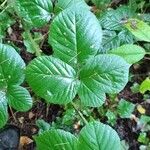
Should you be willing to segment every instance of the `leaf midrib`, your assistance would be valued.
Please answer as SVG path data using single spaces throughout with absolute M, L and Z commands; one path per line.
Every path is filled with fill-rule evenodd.
M 32 74 L 36 74 L 44 77 L 44 76 L 52 78 L 57 78 L 55 77 L 62 78 L 66 78 L 74 80 L 77 78 L 73 77 L 69 77 L 67 76 L 57 75 L 53 74 L 53 75 L 41 73 L 35 73 L 35 72 Z M 30 73 L 31 73 L 31 72 L 30 71 Z

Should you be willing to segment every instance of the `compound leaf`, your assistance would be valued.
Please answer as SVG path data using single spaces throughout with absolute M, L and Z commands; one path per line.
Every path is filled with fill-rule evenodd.
M 28 66 L 26 70 L 26 74 L 27 80 L 29 84 L 32 88 L 35 93 L 49 102 L 55 103 L 58 104 L 65 104 L 71 101 L 75 97 L 77 90 L 77 84 L 76 77 L 76 73 L 72 67 L 60 60 L 56 58 L 49 56 L 41 56 L 41 57 L 34 59 Z
M 24 78 L 24 72 L 25 64 L 21 57 L 20 56 L 15 50 L 15 49 L 10 46 L 2 44 L 0 44 L 0 119 L 0 128 L 4 126 L 8 118 L 7 107 L 8 100 L 9 101 L 11 101 L 10 106 L 12 105 L 12 107 L 18 110 L 25 111 L 23 110 L 27 110 L 32 107 L 32 100 L 29 94 L 26 90 L 22 91 L 23 89 L 24 88 L 18 86 L 23 82 Z

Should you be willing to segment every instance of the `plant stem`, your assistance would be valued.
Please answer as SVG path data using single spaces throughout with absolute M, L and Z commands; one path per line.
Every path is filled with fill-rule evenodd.
M 150 52 L 146 52 L 146 54 L 150 55 Z
M 40 56 L 41 56 L 41 50 L 37 43 L 36 43 L 32 37 L 32 36 L 30 32 L 30 30 L 26 29 L 25 32 L 26 32 L 28 37 L 32 44 L 37 57 Z
M 49 106 L 51 105 L 47 104 L 46 105 L 46 119 L 48 117 L 49 111 Z
M 4 6 L 7 2 L 7 0 L 5 0 L 0 6 L 0 7 L 4 7 Z
M 150 58 L 148 57 L 144 57 L 145 59 L 150 60 Z
M 12 106 L 9 106 L 10 112 L 15 122 L 17 122 L 17 120 L 15 116 L 11 107 Z
M 0 15 L 4 13 L 10 6 L 8 4 L 0 13 Z
M 87 120 L 85 118 L 81 112 L 80 112 L 75 104 L 76 103 L 71 102 L 72 105 L 81 118 L 85 124 L 88 124 Z

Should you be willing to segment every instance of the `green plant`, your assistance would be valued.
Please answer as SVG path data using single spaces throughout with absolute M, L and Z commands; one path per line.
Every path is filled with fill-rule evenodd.
M 20 56 L 15 50 L 15 49 L 10 46 L 2 44 L 0 44 L 0 119 L 0 128 L 4 126 L 6 123 L 8 119 L 8 113 L 7 106 L 8 106 L 12 107 L 18 111 L 25 111 L 29 110 L 32 106 L 32 99 L 28 91 L 24 88 L 19 85 L 24 81 L 25 74 L 24 76 L 25 62 L 22 60 Z
M 134 111 L 135 107 L 135 105 L 130 102 L 129 102 L 125 100 L 121 99 L 119 102 L 117 110 L 119 115 L 120 115 L 121 118 L 130 118 L 133 111 Z
M 127 63 L 134 63 L 138 61 L 144 57 L 145 51 L 141 48 L 137 46 L 133 45 L 126 45 L 116 50 L 110 52 L 114 54 L 105 54 L 101 51 L 98 56 L 97 53 L 101 46 L 102 32 L 101 28 L 97 20 L 93 14 L 87 10 L 78 9 L 74 3 L 73 7 L 70 7 L 59 13 L 54 19 L 50 27 L 49 36 L 49 42 L 52 46 L 54 51 L 54 56 L 41 56 L 35 59 L 27 66 L 26 73 L 26 77 L 29 84 L 35 93 L 46 100 L 47 103 L 64 104 L 70 103 L 78 95 L 81 105 L 93 107 L 97 107 L 101 106 L 105 102 L 105 93 L 117 93 L 122 90 L 128 81 L 128 73 L 130 65 Z M 98 128 L 101 132 L 101 128 L 105 128 L 103 124 L 96 122 L 88 124 L 84 117 L 79 111 L 79 114 L 87 125 L 82 129 L 81 133 L 81 138 L 79 137 L 79 147 L 75 146 L 77 140 L 74 136 L 69 133 L 65 132 L 61 130 L 51 130 L 35 138 L 39 149 L 43 149 L 49 145 L 49 148 L 54 148 L 53 145 L 64 146 L 64 149 L 69 149 L 70 146 L 77 150 L 80 147 L 87 149 L 97 149 L 98 145 L 100 146 L 100 149 L 118 149 L 120 144 L 117 134 L 109 127 L 110 133 L 107 135 L 105 132 L 105 137 L 107 142 L 109 134 L 113 133 L 114 138 L 116 142 L 113 147 L 109 145 L 107 147 L 104 142 L 101 146 L 101 133 L 100 136 L 100 140 L 98 137 L 93 139 L 93 143 L 98 143 L 100 144 L 92 145 L 88 144 L 90 136 L 87 133 L 89 129 L 90 134 L 94 136 L 98 136 L 96 131 Z M 60 135 L 63 137 L 58 139 L 61 141 L 44 141 L 45 137 L 50 140 L 49 138 L 55 136 L 57 139 Z M 137 56 L 136 50 L 139 51 L 139 56 Z M 131 50 L 126 52 L 126 49 L 130 49 Z M 70 144 L 63 145 L 67 142 Z M 130 58 L 130 53 L 133 55 Z M 115 141 L 109 141 L 112 143 Z M 95 128 L 96 130 L 91 130 Z
M 68 132 L 58 129 L 59 130 L 53 129 L 47 131 L 40 135 L 35 137 L 38 149 L 60 149 L 71 150 L 69 149 L 80 150 L 85 149 L 89 150 L 93 149 L 97 150 L 99 149 L 103 150 L 108 149 L 117 149 L 119 150 L 121 148 L 120 144 L 120 140 L 115 131 L 110 127 L 101 123 L 97 122 L 94 122 L 87 124 L 81 131 L 78 138 L 75 137 L 75 136 Z M 113 137 L 110 141 L 109 139 L 113 136 Z M 109 141 L 109 145 L 107 144 Z M 101 136 L 104 135 L 105 133 L 105 136 Z
M 76 103 L 82 107 L 97 107 L 101 106 L 105 103 L 106 95 L 116 94 L 124 88 L 128 81 L 129 69 L 131 65 L 141 60 L 147 52 L 140 46 L 133 44 L 136 41 L 144 41 L 149 42 L 149 37 L 144 35 L 148 32 L 149 26 L 143 22 L 133 18 L 135 17 L 135 12 L 133 12 L 127 6 L 118 8 L 117 10 L 110 10 L 97 17 L 90 11 L 90 7 L 86 4 L 84 0 L 58 0 L 57 2 L 49 0 L 44 0 L 44 3 L 40 0 L 25 1 L 21 0 L 15 0 L 13 5 L 17 14 L 20 18 L 25 32 L 23 33 L 24 43 L 28 52 L 33 53 L 38 57 L 31 61 L 25 70 L 26 79 L 29 85 L 35 94 L 44 99 L 45 99 L 46 103 L 51 103 L 63 105 L 71 104 L 74 109 L 72 112 L 76 111 L 83 121 L 85 125 L 77 136 L 63 130 L 51 128 L 50 124 L 46 124 L 42 121 L 38 121 L 37 124 L 41 129 L 40 134 L 34 137 L 38 149 L 50 149 L 54 150 L 61 149 L 69 150 L 71 149 L 78 150 L 82 149 L 93 150 L 120 150 L 121 146 L 119 137 L 115 130 L 109 126 L 97 121 L 88 122 L 79 108 Z M 40 35 L 31 35 L 31 29 L 45 26 L 50 24 L 48 39 L 49 44 L 52 46 L 54 54 L 51 56 L 45 56 L 42 52 L 39 45 L 39 36 L 42 40 L 44 38 Z M 25 100 L 19 95 L 22 101 L 14 104 L 13 98 L 6 97 L 6 102 L 1 101 L 6 105 L 7 99 L 9 104 L 13 107 L 20 110 L 28 110 L 31 106 L 31 98 L 28 92 L 23 88 L 23 90 L 27 96 L 24 96 Z M 13 61 L 19 63 L 19 69 L 13 73 L 18 75 L 12 85 L 19 86 L 18 91 L 22 89 L 19 85 L 23 82 L 23 71 L 25 66 L 24 62 L 20 65 L 19 61 L 23 62 L 16 52 L 5 59 L 8 60 L 12 57 L 18 59 Z M 134 105 L 126 101 L 121 100 L 119 103 L 118 110 L 119 115 L 123 118 L 128 118 L 134 109 Z M 112 111 L 107 111 L 108 122 L 114 125 L 115 121 L 115 115 Z M 99 4 L 93 0 L 93 3 L 99 8 L 104 4 Z M 16 91 L 11 88 L 8 92 L 11 92 L 17 96 Z M 2 78 L 0 85 L 5 87 L 5 83 Z M 11 68 L 18 68 L 11 63 L 13 65 L 6 64 Z M 3 56 L 2 57 L 1 66 L 3 67 L 4 63 Z M 70 120 L 70 116 L 66 116 L 66 121 Z M 5 108 L 2 114 L 6 114 L 6 106 Z M 9 86 L 9 75 L 5 75 L 8 77 L 8 88 Z M 16 51 L 9 47 L 10 51 Z M 5 94 L 2 89 L 2 97 Z M 136 20 L 136 24 L 132 23 Z M 63 121 L 66 122 L 64 117 Z
M 150 91 L 150 79 L 148 78 L 147 78 L 141 83 L 140 88 L 140 92 L 144 94 L 146 91 Z

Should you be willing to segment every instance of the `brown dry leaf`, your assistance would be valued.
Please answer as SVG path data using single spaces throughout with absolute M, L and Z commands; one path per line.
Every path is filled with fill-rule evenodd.
M 74 129 L 78 130 L 79 129 L 81 124 L 79 120 L 78 122 L 74 124 Z
M 29 119 L 32 119 L 35 115 L 33 112 L 29 112 Z
M 135 120 L 133 121 L 138 122 L 139 119 L 133 114 L 131 116 L 131 120 Z
M 31 143 L 33 143 L 33 140 L 26 136 L 21 136 L 20 139 L 20 147 L 22 147 Z
M 32 128 L 31 130 L 34 135 L 37 131 L 37 129 L 36 128 Z
M 19 119 L 18 117 L 19 123 L 23 124 L 24 122 L 24 117 L 20 117 Z

